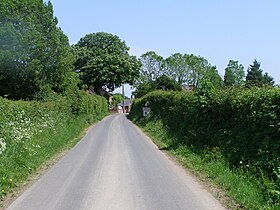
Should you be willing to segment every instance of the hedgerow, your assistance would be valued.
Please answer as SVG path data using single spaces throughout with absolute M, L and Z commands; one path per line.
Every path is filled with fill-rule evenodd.
M 251 171 L 255 176 L 263 181 L 264 190 L 269 194 L 268 197 L 276 202 L 280 201 L 280 94 L 280 88 L 272 88 L 239 89 L 232 89 L 209 91 L 205 90 L 194 92 L 170 92 L 156 91 L 134 101 L 130 115 L 130 118 L 136 121 L 141 121 L 142 113 L 142 107 L 149 103 L 151 110 L 150 117 L 144 121 L 160 119 L 166 128 L 172 135 L 177 137 L 174 144 L 182 144 L 188 146 L 198 153 L 205 151 L 205 148 L 218 148 L 222 152 L 223 156 L 233 168 L 241 168 Z
M 44 101 L 12 101 L 0 97 L 0 198 L 4 196 L 9 189 L 24 180 L 27 176 L 38 168 L 42 163 L 64 147 L 67 143 L 77 136 L 88 124 L 98 120 L 105 116 L 108 110 L 107 100 L 103 97 L 90 95 L 83 91 L 77 91 L 73 96 L 61 96 L 57 95 Z

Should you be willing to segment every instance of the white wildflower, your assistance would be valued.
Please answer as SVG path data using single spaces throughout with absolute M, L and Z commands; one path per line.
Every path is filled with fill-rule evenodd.
M 0 138 L 0 154 L 2 154 L 6 149 L 6 144 L 3 138 Z

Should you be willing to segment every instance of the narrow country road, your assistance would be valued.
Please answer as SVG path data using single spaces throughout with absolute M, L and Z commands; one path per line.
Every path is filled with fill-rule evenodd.
M 81 142 L 74 147 L 70 152 L 29 189 L 18 198 L 8 209 L 13 210 L 128 210 L 143 210 L 147 209 L 154 210 L 217 210 L 224 209 L 218 201 L 216 200 L 182 169 L 170 160 L 138 129 L 129 121 L 127 120 L 125 115 L 120 114 L 107 117 L 91 129 Z

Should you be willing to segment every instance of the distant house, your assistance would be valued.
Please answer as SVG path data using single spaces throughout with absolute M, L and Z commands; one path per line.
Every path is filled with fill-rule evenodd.
M 126 99 L 124 100 L 120 103 L 118 105 L 118 112 L 121 113 L 123 112 L 123 106 L 124 108 L 125 113 L 131 112 L 130 111 L 132 103 L 132 100 L 130 99 Z

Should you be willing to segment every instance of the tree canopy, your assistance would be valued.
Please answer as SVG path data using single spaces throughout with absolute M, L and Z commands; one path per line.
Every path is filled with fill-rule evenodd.
M 129 48 L 118 36 L 103 32 L 88 34 L 80 39 L 76 45 L 74 45 L 74 49 L 77 59 L 75 63 L 75 68 L 79 75 L 84 85 L 89 86 L 93 86 L 96 92 L 99 93 L 102 88 L 108 89 L 112 91 L 116 88 L 121 86 L 124 83 L 133 84 L 139 75 L 139 71 L 141 64 L 135 56 L 130 56 L 128 53 Z
M 189 83 L 190 75 L 189 63 L 188 56 L 187 54 L 182 55 L 181 53 L 175 53 L 170 56 L 165 60 L 166 66 L 166 73 L 169 77 L 178 82 L 181 86 L 184 84 Z
M 192 54 L 185 54 L 177 53 L 173 54 L 165 59 L 158 55 L 153 51 L 149 51 L 143 54 L 142 54 L 140 59 L 142 66 L 139 79 L 136 85 L 136 89 L 135 93 L 136 97 L 140 97 L 151 91 L 156 89 L 160 89 L 157 84 L 159 82 L 163 82 L 169 85 L 160 85 L 165 88 L 161 89 L 172 90 L 181 90 L 183 86 L 189 86 L 195 89 L 201 88 L 205 82 L 210 83 L 215 88 L 222 88 L 222 80 L 215 66 L 210 65 L 210 63 L 204 58 L 200 56 L 196 56 Z M 170 86 L 173 88 L 167 88 Z
M 163 75 L 159 77 L 154 81 L 141 83 L 142 84 L 138 85 L 136 89 L 133 93 L 133 95 L 137 98 L 139 98 L 145 95 L 150 92 L 157 90 L 172 91 L 170 90 L 177 91 L 181 91 L 182 89 L 182 88 L 176 81 L 169 77 L 165 75 Z
M 148 51 L 140 56 L 140 61 L 142 65 L 140 71 L 140 75 L 138 79 L 137 84 L 142 83 L 155 81 L 158 77 L 162 76 L 164 72 L 164 61 L 163 57 L 158 55 L 153 51 Z
M 112 96 L 112 104 L 113 108 L 116 108 L 118 104 L 122 102 L 123 98 L 123 95 L 119 93 L 115 94 Z
M 166 82 L 168 78 L 180 86 L 189 86 L 195 89 L 201 88 L 203 84 L 210 83 L 215 88 L 222 87 L 222 81 L 215 66 L 211 65 L 205 58 L 191 54 L 175 53 L 165 59 L 153 51 L 149 51 L 140 56 L 139 60 L 134 56 L 128 55 L 129 47 L 117 36 L 103 32 L 92 33 L 84 36 L 71 49 L 68 39 L 57 25 L 58 21 L 54 14 L 51 2 L 42 0 L 1 0 L 0 5 L 0 95 L 12 99 L 32 99 L 45 92 L 65 93 L 76 88 L 79 76 L 81 80 L 81 86 L 88 87 L 93 86 L 96 93 L 101 93 L 103 88 L 111 91 L 125 83 L 133 85 L 137 88 L 140 95 L 150 89 L 156 89 L 156 81 L 162 80 Z M 254 86 L 274 85 L 274 81 L 271 76 L 263 72 L 258 61 L 254 60 L 253 64 L 248 67 L 245 85 L 249 87 Z M 224 81 L 225 86 L 239 86 L 244 84 L 244 67 L 236 61 L 230 60 L 225 70 Z
M 246 85 L 249 86 L 260 86 L 267 85 L 272 86 L 274 83 L 273 78 L 266 73 L 263 76 L 263 70 L 260 68 L 261 64 L 255 59 L 248 69 L 247 72 L 246 81 Z
M 217 71 L 216 66 L 213 66 L 209 67 L 208 65 L 207 72 L 206 70 L 205 74 L 200 82 L 200 83 L 204 82 L 205 80 L 209 83 L 211 83 L 211 84 L 214 88 L 215 89 L 220 89 L 222 87 L 223 83 L 221 76 L 218 73 L 218 69 Z M 201 83 L 200 85 L 201 88 Z
M 224 82 L 225 86 L 239 86 L 243 84 L 244 83 L 244 79 L 245 75 L 244 68 L 241 64 L 238 64 L 238 61 L 236 61 L 230 60 L 226 69 L 225 68 Z
M 164 75 L 160 76 L 160 77 L 156 79 L 155 84 L 155 89 L 162 90 L 168 90 L 166 91 L 171 90 L 178 91 L 182 90 L 181 86 L 174 80 L 165 75 Z
M 0 95 L 15 99 L 20 99 L 33 98 L 39 92 L 46 89 L 56 92 L 61 93 L 65 92 L 69 87 L 71 82 L 75 82 L 75 76 L 72 70 L 73 57 L 67 38 L 57 26 L 58 20 L 54 17 L 52 4 L 49 2 L 44 3 L 44 0 L 2 0 L 0 3 Z
M 186 85 L 191 86 L 195 88 L 200 88 L 202 81 L 207 80 L 212 83 L 214 87 L 221 87 L 222 80 L 215 66 L 211 66 L 209 62 L 204 58 L 200 56 L 196 56 L 192 54 L 185 54 L 175 53 L 166 59 L 165 68 L 165 72 L 169 77 L 178 82 L 179 85 Z

